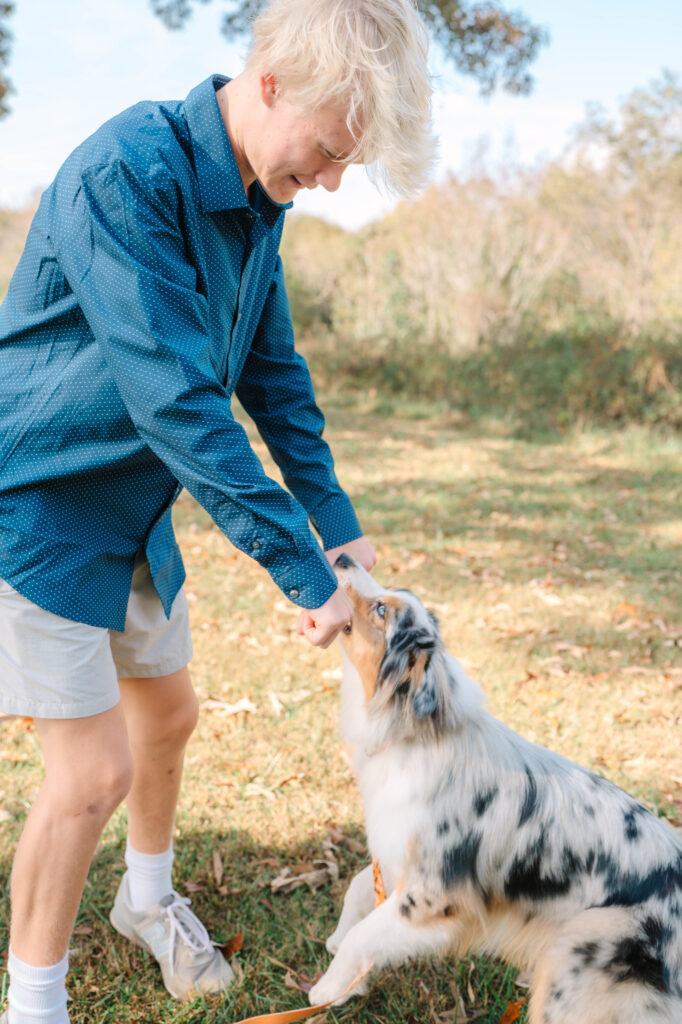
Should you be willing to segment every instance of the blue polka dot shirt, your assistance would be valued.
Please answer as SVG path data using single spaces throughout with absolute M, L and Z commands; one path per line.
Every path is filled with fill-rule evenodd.
M 311 521 L 328 549 L 362 535 L 350 502 L 337 481 L 305 361 L 296 353 L 278 246 L 286 208 L 272 202 L 256 182 L 246 196 L 214 92 L 229 79 L 214 75 L 192 91 L 184 102 L 141 102 L 106 123 L 70 155 L 43 196 L 0 313 L 0 576 L 37 605 L 68 618 L 122 631 L 135 554 L 145 548 L 155 586 L 167 614 L 185 576 L 171 523 L 170 508 L 183 486 L 202 504 L 235 546 L 257 559 L 288 598 L 306 609 L 320 606 L 336 589 L 335 577 L 310 529 Z M 283 474 L 288 491 L 269 478 L 230 409 L 233 392 L 250 415 Z

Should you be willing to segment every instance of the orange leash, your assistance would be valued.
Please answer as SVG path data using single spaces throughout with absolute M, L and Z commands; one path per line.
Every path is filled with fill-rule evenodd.
M 383 879 L 378 861 L 374 857 L 372 862 L 374 882 L 374 903 L 376 908 L 386 900 L 386 894 Z
M 270 1013 L 247 1018 L 240 1021 L 235 1024 L 293 1024 L 317 1013 L 329 1007 L 334 1000 L 326 1003 L 295 1010 Z M 377 860 L 372 861 L 374 884 L 374 903 L 376 908 L 387 899 L 380 867 Z M 374 964 L 372 963 L 350 983 L 340 996 L 344 996 L 362 980 Z
M 303 1009 L 264 1014 L 244 1019 L 236 1024 L 291 1024 L 304 1019 L 329 1007 L 335 999 L 328 1002 L 308 1007 Z M 367 968 L 358 975 L 337 998 L 345 995 L 363 979 L 374 964 L 370 964 Z

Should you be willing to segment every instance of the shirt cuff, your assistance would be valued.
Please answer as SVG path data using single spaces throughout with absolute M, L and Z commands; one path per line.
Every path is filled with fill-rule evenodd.
M 310 515 L 310 519 L 321 538 L 324 549 L 328 550 L 346 544 L 363 536 L 363 531 L 349 498 L 343 491 L 329 496 Z
M 297 606 L 307 609 L 316 609 L 325 603 L 336 591 L 338 584 L 336 577 L 323 552 L 319 547 L 314 547 L 307 556 L 290 562 L 286 572 L 272 572 L 272 578 L 283 594 Z

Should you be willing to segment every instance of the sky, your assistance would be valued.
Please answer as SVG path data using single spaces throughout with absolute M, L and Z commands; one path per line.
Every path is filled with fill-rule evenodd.
M 66 155 L 106 119 L 141 99 L 180 99 L 211 73 L 237 74 L 243 66 L 246 42 L 229 43 L 218 31 L 224 4 L 219 0 L 198 6 L 185 30 L 170 33 L 152 13 L 148 0 L 16 0 L 16 11 L 8 24 L 14 36 L 9 75 L 17 92 L 8 98 L 13 112 L 0 122 L 0 206 L 23 207 L 50 182 Z M 570 138 L 571 129 L 583 120 L 587 102 L 598 102 L 614 114 L 627 94 L 659 77 L 663 68 L 682 73 L 682 0 L 512 0 L 503 5 L 521 11 L 548 30 L 550 41 L 532 67 L 536 86 L 529 97 L 515 97 L 499 91 L 490 99 L 481 98 L 475 81 L 456 74 L 433 48 L 431 66 L 434 82 L 434 126 L 440 153 L 433 180 L 465 173 L 483 140 L 492 165 L 514 160 L 527 166 L 560 155 Z M 297 196 L 295 211 L 320 215 L 351 230 L 383 215 L 396 201 L 378 192 L 361 168 L 350 167 L 338 192 L 330 195 L 320 188 Z

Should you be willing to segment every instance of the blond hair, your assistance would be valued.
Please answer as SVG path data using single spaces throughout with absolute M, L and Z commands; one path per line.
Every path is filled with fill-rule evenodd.
M 347 112 L 347 125 L 357 145 L 344 161 L 366 163 L 371 177 L 382 181 L 390 191 L 402 195 L 412 195 L 427 183 L 435 153 L 435 143 L 431 133 L 430 116 L 431 86 L 426 64 L 428 38 L 412 0 L 274 0 L 253 23 L 253 38 L 247 65 L 262 74 L 272 74 L 282 91 L 291 99 L 309 109 L 342 104 Z

